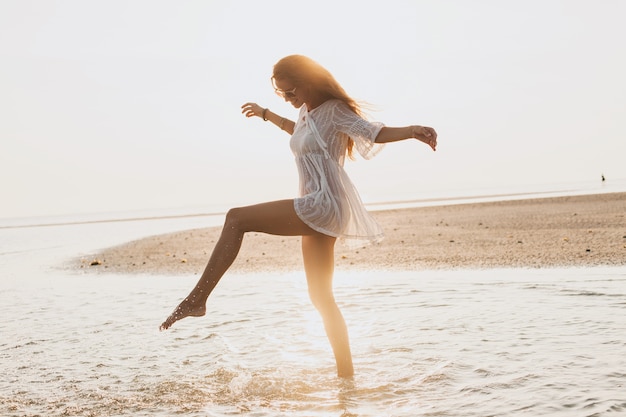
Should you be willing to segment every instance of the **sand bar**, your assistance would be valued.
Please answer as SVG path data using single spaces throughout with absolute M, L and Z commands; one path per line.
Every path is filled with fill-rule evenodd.
M 551 267 L 615 265 L 626 265 L 626 192 L 592 195 L 530 199 L 414 208 L 371 212 L 385 230 L 386 238 L 381 243 L 354 250 L 337 243 L 335 261 L 337 270 L 420 270 L 427 269 Z M 145 238 L 78 259 L 72 267 L 104 272 L 181 275 L 201 273 L 218 238 L 220 227 L 184 231 Z M 283 271 L 302 270 L 300 238 L 273 236 L 257 233 L 248 233 L 245 237 L 239 256 L 231 268 L 233 272 Z

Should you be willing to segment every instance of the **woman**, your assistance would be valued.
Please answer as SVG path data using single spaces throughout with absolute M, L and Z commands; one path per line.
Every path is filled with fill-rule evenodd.
M 254 103 L 247 103 L 242 106 L 242 113 L 247 117 L 256 116 L 270 122 L 291 135 L 290 146 L 295 155 L 300 177 L 300 195 L 297 199 L 269 202 L 251 206 L 231 209 L 227 214 L 221 235 L 202 275 L 195 287 L 161 326 L 161 330 L 167 329 L 178 320 L 190 316 L 201 316 L 205 315 L 207 298 L 237 256 L 245 233 L 252 231 L 284 236 L 301 236 L 303 260 L 310 298 L 321 315 L 337 363 L 337 372 L 340 377 L 349 377 L 354 374 L 346 324 L 334 298 L 332 284 L 334 261 L 334 245 L 338 237 L 354 244 L 381 240 L 382 230 L 366 211 L 354 187 L 343 169 L 345 156 L 352 156 L 353 146 L 366 158 L 372 157 L 383 143 L 415 138 L 436 149 L 437 135 L 433 128 L 414 125 L 403 127 L 386 127 L 378 123 L 371 123 L 362 118 L 358 104 L 349 96 L 327 70 L 311 59 L 300 55 L 291 55 L 282 59 L 274 66 L 272 80 L 276 93 L 300 111 L 296 122 L 286 119 Z

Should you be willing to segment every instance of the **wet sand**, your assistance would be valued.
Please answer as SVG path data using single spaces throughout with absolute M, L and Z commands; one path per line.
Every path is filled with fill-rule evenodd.
M 338 270 L 406 270 L 474 268 L 532 268 L 577 266 L 626 265 L 626 193 L 602 194 L 438 206 L 371 212 L 385 230 L 386 237 L 381 243 L 354 250 L 337 243 L 335 264 Z M 177 275 L 201 273 L 218 238 L 220 227 L 185 231 L 138 240 L 78 259 L 73 266 L 91 271 Z M 230 270 L 236 272 L 257 272 L 301 270 L 300 238 L 272 236 L 259 233 L 248 233 L 245 238 L 238 258 Z

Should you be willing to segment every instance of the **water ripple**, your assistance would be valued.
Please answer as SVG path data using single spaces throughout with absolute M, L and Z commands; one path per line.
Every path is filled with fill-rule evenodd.
M 0 414 L 4 416 L 200 416 L 379 417 L 460 416 L 615 415 L 626 411 L 624 350 L 626 346 L 626 275 L 595 270 L 513 271 L 386 273 L 383 285 L 377 273 L 337 274 L 337 297 L 348 323 L 357 374 L 353 380 L 338 379 L 321 320 L 309 302 L 304 281 L 292 276 L 232 276 L 223 282 L 209 301 L 206 317 L 178 322 L 169 332 L 158 333 L 157 327 L 174 303 L 194 282 L 164 277 L 101 276 L 94 278 L 42 275 L 35 283 L 0 292 L 5 315 L 21 319 L 1 321 L 0 364 Z M 263 291 L 250 288 L 263 281 Z

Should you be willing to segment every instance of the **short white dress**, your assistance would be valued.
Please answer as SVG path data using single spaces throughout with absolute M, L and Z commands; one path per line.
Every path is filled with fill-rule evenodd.
M 384 124 L 367 121 L 356 114 L 342 101 L 338 100 L 329 100 L 311 111 L 307 110 L 306 105 L 302 106 L 290 142 L 290 147 L 294 154 L 299 174 L 299 194 L 294 203 L 295 210 L 300 219 L 313 229 L 324 234 L 338 238 L 351 248 L 380 241 L 384 235 L 381 227 L 366 210 L 356 189 L 343 168 L 349 137 L 354 141 L 354 147 L 364 159 L 370 159 L 382 149 L 383 145 L 373 142 Z

